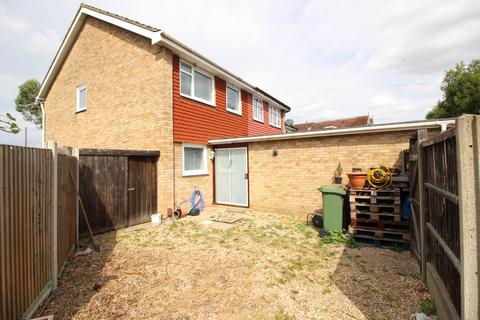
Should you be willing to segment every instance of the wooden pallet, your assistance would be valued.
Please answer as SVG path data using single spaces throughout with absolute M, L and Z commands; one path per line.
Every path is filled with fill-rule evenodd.
M 403 240 L 384 238 L 380 239 L 375 237 L 363 235 L 354 235 L 353 237 L 357 242 L 362 243 L 373 245 L 379 247 L 393 247 L 398 248 L 402 250 L 409 250 L 410 246 L 410 242 L 405 240 Z
M 367 211 L 373 213 L 381 213 L 400 214 L 401 208 L 400 209 L 400 204 L 375 204 L 365 203 L 354 202 L 350 203 L 350 208 L 352 212 L 355 211 Z
M 399 214 L 383 213 L 374 213 L 366 211 L 362 211 L 354 210 L 356 211 L 351 211 L 351 218 L 354 219 L 356 218 L 361 219 L 378 220 L 387 221 L 391 221 L 400 222 L 401 218 Z
M 378 239 L 390 239 L 403 240 L 407 241 L 410 240 L 410 231 L 399 231 L 381 230 L 373 229 L 362 227 L 350 227 L 349 230 L 350 233 L 356 236 L 367 236 L 374 237 Z
M 351 218 L 351 226 L 353 227 L 371 229 L 387 231 L 400 232 L 409 232 L 410 227 L 408 222 L 400 221 L 392 221 L 376 220 Z
M 393 187 L 405 189 L 409 187 L 409 177 L 405 175 L 398 175 L 392 177 L 392 182 L 391 187 Z
M 352 195 L 383 196 L 400 196 L 402 191 L 398 188 L 377 189 L 371 188 L 363 188 L 361 189 L 350 189 L 349 194 Z
M 349 199 L 351 203 L 359 203 L 380 204 L 384 204 L 399 205 L 401 204 L 401 200 L 400 196 L 384 196 L 378 195 L 380 196 L 374 195 L 370 196 L 366 195 L 351 195 L 350 194 Z

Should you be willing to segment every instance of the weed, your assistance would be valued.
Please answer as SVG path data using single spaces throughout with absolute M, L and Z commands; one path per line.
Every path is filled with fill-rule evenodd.
M 317 269 L 321 262 L 319 261 L 321 260 L 311 260 L 306 263 L 307 269 L 309 272 L 313 272 Z
M 420 307 L 420 311 L 424 313 L 428 316 L 432 315 L 436 315 L 437 311 L 436 305 L 434 300 L 432 300 L 428 299 L 421 303 Z
M 331 289 L 327 287 L 328 288 L 324 288 L 323 291 L 324 296 L 326 294 L 330 294 L 331 293 Z
M 308 226 L 302 221 L 298 221 L 296 224 L 296 229 L 303 234 L 304 233 L 306 232 Z
M 342 244 L 347 246 L 348 247 L 352 248 L 357 247 L 356 241 L 355 240 L 352 236 L 347 234 L 342 231 L 338 230 L 336 230 L 331 232 L 329 236 L 324 237 L 320 240 L 324 243 L 329 244 Z
M 286 314 L 284 311 L 281 311 L 276 314 L 274 319 L 277 320 L 293 320 L 294 318 Z
M 386 293 L 384 294 L 383 295 L 384 300 L 391 303 L 392 302 L 394 302 L 394 300 L 392 296 L 390 294 Z

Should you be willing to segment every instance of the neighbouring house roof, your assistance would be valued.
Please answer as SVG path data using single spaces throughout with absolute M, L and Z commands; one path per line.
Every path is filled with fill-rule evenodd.
M 250 91 L 261 97 L 265 101 L 275 104 L 287 112 L 290 111 L 290 107 L 276 98 L 232 73 L 165 33 L 165 31 L 127 18 L 86 4 L 81 4 L 73 21 L 43 81 L 36 99 L 42 100 L 46 98 L 47 94 L 63 64 L 86 18 L 90 16 L 138 34 L 151 40 L 152 45 L 159 45 L 166 46 L 183 59 L 196 63 L 197 66 L 220 77 L 245 90 Z
M 367 115 L 360 116 L 347 118 L 330 120 L 318 122 L 307 122 L 299 124 L 295 124 L 294 126 L 297 130 L 297 132 L 310 131 L 329 129 L 342 128 L 369 125 L 373 124 L 373 118 Z
M 309 138 L 359 134 L 378 133 L 385 132 L 406 131 L 422 129 L 440 129 L 443 131 L 455 124 L 455 118 L 450 119 L 432 120 L 425 120 L 391 123 L 379 124 L 364 126 L 341 128 L 326 130 L 308 131 L 288 133 L 263 135 L 233 138 L 226 138 L 210 139 L 208 144 L 217 145 L 254 142 Z

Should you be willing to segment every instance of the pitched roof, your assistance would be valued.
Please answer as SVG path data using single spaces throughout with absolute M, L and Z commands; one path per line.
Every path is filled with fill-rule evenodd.
M 174 53 L 187 60 L 193 60 L 190 62 L 195 62 L 198 66 L 231 82 L 244 90 L 250 91 L 258 95 L 266 101 L 272 103 L 285 110 L 290 112 L 290 107 L 281 101 L 275 98 L 259 88 L 249 83 L 195 51 L 169 35 L 162 30 L 104 10 L 82 3 L 79 8 L 75 17 L 43 81 L 38 95 L 37 99 L 41 100 L 45 99 L 54 80 L 69 52 L 87 16 L 90 16 L 138 34 L 150 39 L 153 45 L 162 45 L 171 49 Z
M 308 131 L 313 131 L 327 129 L 341 128 L 363 126 L 373 124 L 373 119 L 368 115 L 363 115 L 365 116 L 360 116 L 348 118 L 339 119 L 323 121 L 319 122 L 308 122 L 300 124 L 295 124 L 294 126 L 297 130 L 297 132 Z

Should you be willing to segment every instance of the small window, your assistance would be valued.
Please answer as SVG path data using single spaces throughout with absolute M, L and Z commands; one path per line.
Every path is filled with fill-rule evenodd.
M 253 108 L 253 119 L 262 122 L 264 122 L 263 113 L 263 101 L 260 99 L 256 97 L 253 97 L 253 104 L 252 102 Z
M 85 85 L 80 85 L 82 86 L 78 86 L 76 90 L 76 110 L 77 112 L 86 110 L 87 108 L 87 86 Z
M 227 110 L 234 113 L 241 115 L 241 94 L 239 89 L 230 85 L 227 85 L 226 90 L 226 96 Z
M 277 108 L 273 106 L 270 106 L 269 109 L 269 124 L 276 127 L 280 128 L 281 126 L 281 111 Z
M 190 144 L 183 144 L 183 175 L 185 176 L 200 175 L 208 173 L 207 166 L 207 150 L 206 146 L 202 145 Z
M 213 76 L 183 61 L 180 61 L 180 91 L 181 95 L 207 104 L 214 105 L 214 80 Z

